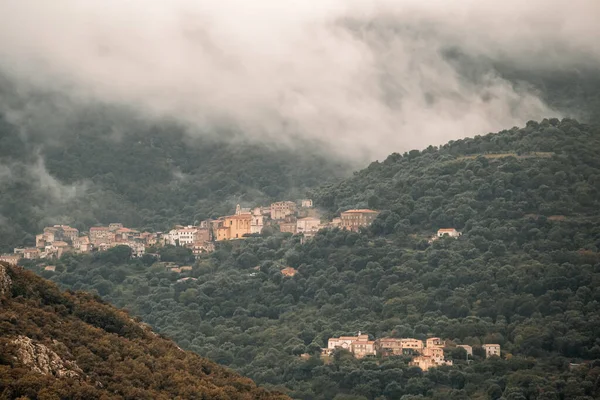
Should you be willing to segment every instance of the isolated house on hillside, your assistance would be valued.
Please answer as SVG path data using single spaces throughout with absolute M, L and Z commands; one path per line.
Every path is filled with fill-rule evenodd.
M 445 228 L 443 229 L 439 229 L 437 232 L 437 237 L 440 238 L 445 236 L 454 237 L 458 237 L 462 234 L 455 229 L 453 228 Z
M 485 351 L 486 355 L 486 358 L 493 356 L 497 356 L 500 357 L 501 353 L 501 348 L 499 344 L 484 344 L 483 347 Z

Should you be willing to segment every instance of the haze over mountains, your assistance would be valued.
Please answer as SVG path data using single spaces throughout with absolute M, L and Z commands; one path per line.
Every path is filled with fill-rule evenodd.
M 580 110 L 565 110 L 547 96 L 545 84 L 536 80 L 538 74 L 574 74 L 581 79 L 596 71 L 600 62 L 600 50 L 597 42 L 599 5 L 595 0 L 559 1 L 466 1 L 456 4 L 444 1 L 422 2 L 413 0 L 376 2 L 328 0 L 312 4 L 283 4 L 266 0 L 259 6 L 236 0 L 228 0 L 217 5 L 194 1 L 150 2 L 89 1 L 84 4 L 72 0 L 56 5 L 33 0 L 0 4 L 0 70 L 18 83 L 19 90 L 42 89 L 67 94 L 74 104 L 89 100 L 129 106 L 149 116 L 174 118 L 191 125 L 190 134 L 217 135 L 225 129 L 262 143 L 292 143 L 295 137 L 324 142 L 329 152 L 364 162 L 387 155 L 391 149 L 404 151 L 480 133 L 490 132 L 551 116 L 579 116 Z M 11 115 L 19 122 L 19 110 Z

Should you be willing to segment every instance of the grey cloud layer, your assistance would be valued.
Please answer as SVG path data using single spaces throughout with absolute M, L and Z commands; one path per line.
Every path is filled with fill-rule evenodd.
M 490 71 L 481 74 L 476 81 L 467 81 L 444 55 L 444 50 L 456 47 L 476 58 L 507 61 L 524 68 L 572 68 L 600 62 L 599 28 L 600 4 L 597 0 L 493 1 L 392 0 L 358 1 L 325 0 L 290 3 L 272 0 L 253 2 L 237 0 L 213 1 L 184 0 L 158 1 L 94 1 L 64 0 L 57 2 L 22 0 L 0 2 L 0 66 L 14 76 L 42 86 L 68 91 L 72 96 L 132 105 L 151 115 L 177 117 L 207 132 L 221 126 L 234 127 L 253 139 L 285 143 L 290 137 L 301 136 L 326 141 L 333 150 L 360 158 L 374 157 L 522 124 L 527 120 L 557 114 L 524 87 L 517 87 Z

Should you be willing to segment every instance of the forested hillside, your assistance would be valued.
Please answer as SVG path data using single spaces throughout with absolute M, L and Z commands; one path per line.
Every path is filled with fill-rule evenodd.
M 0 391 L 2 399 L 172 399 L 176 398 L 195 399 L 285 399 L 283 395 L 269 393 L 256 387 L 253 382 L 190 352 L 183 351 L 172 342 L 156 335 L 146 326 L 134 320 L 125 313 L 110 306 L 90 294 L 67 292 L 62 294 L 55 285 L 20 268 L 0 263 Z
M 190 276 L 198 280 L 178 281 L 182 275 L 168 272 L 150 258 L 129 261 L 117 252 L 90 256 L 66 256 L 57 263 L 57 272 L 42 272 L 65 287 L 97 291 L 106 299 L 129 310 L 184 347 L 248 375 L 261 384 L 287 391 L 295 399 L 592 399 L 600 396 L 600 254 L 599 202 L 600 182 L 600 133 L 597 128 L 569 120 L 546 120 L 494 134 L 451 142 L 441 147 L 391 155 L 386 161 L 374 163 L 350 179 L 315 191 L 316 201 L 332 213 L 352 207 L 372 207 L 384 210 L 370 228 L 357 233 L 328 229 L 302 245 L 299 237 L 280 235 L 221 244 L 216 251 L 197 262 Z M 317 356 L 329 337 L 360 331 L 375 338 L 384 336 L 425 338 L 434 335 L 447 340 L 447 357 L 455 364 L 424 373 L 402 357 L 356 359 L 341 351 L 327 362 Z M 459 228 L 463 236 L 428 242 L 429 237 L 439 228 Z M 485 359 L 478 345 L 498 342 L 502 347 L 502 358 Z M 456 344 L 474 345 L 474 359 L 469 364 Z M 284 265 L 298 269 L 294 277 L 284 277 L 279 271 Z M 313 355 L 306 360 L 300 357 L 303 352 Z
M 324 156 L 313 144 L 297 141 L 293 146 L 257 144 L 234 138 L 232 133 L 199 132 L 191 133 L 182 125 L 168 121 L 144 122 L 135 113 L 96 104 L 76 106 L 69 104 L 67 110 L 57 106 L 52 115 L 29 115 L 23 110 L 19 118 L 1 106 L 4 100 L 0 86 L 0 245 L 0 252 L 12 251 L 12 247 L 34 244 L 34 236 L 45 226 L 57 223 L 69 223 L 82 231 L 98 223 L 122 222 L 127 226 L 157 231 L 169 229 L 175 224 L 191 224 L 214 215 L 225 215 L 235 208 L 236 203 L 268 202 L 288 198 L 295 199 L 305 196 L 306 190 L 345 174 L 343 164 Z M 51 99 L 36 99 L 46 105 Z

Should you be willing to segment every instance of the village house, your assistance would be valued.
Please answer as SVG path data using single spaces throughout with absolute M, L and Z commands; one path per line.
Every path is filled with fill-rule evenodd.
M 71 243 L 79 236 L 79 232 L 78 229 L 70 227 L 71 226 L 65 225 L 55 225 L 56 229 L 57 227 L 61 233 L 61 239 L 66 242 Z
M 215 246 L 212 242 L 208 241 L 203 241 L 205 242 L 201 242 L 195 243 L 190 247 L 195 257 L 198 258 L 203 254 L 212 252 L 215 250 Z
M 291 267 L 286 267 L 280 271 L 283 276 L 289 277 L 293 277 L 297 272 L 297 270 Z
M 54 241 L 50 247 L 50 252 L 54 257 L 59 258 L 65 253 L 73 249 L 72 248 L 68 243 L 67 243 L 63 241 Z
M 412 354 L 415 352 L 421 352 L 423 348 L 423 343 L 421 340 L 410 338 L 403 338 L 399 339 L 395 338 L 382 338 L 376 340 L 376 347 L 378 352 L 385 356 L 393 355 Z
M 48 271 L 55 272 L 56 270 L 56 266 L 53 266 L 49 265 L 44 267 L 44 271 Z
M 34 259 L 39 258 L 41 254 L 38 248 L 15 248 L 14 251 L 15 254 L 21 254 L 24 259 Z
M 328 347 L 322 351 L 324 354 L 329 355 L 336 349 L 344 349 L 350 351 L 357 358 L 361 358 L 368 355 L 375 355 L 376 353 L 375 341 L 370 341 L 368 335 L 361 334 L 359 331 L 357 336 L 342 336 L 338 338 L 329 338 L 328 343 Z
M 225 216 L 221 226 L 217 228 L 217 241 L 240 239 L 251 233 L 252 214 L 242 214 L 238 215 Z
M 270 213 L 271 219 L 276 220 L 282 220 L 291 215 L 295 214 L 297 209 L 296 207 L 296 203 L 291 201 L 284 201 L 272 203 L 270 209 Z
M 341 227 L 344 229 L 353 231 L 357 232 L 360 227 L 365 227 L 370 225 L 380 213 L 377 211 L 366 209 L 355 209 L 353 210 L 348 210 L 341 213 Z
M 432 348 L 437 347 L 444 347 L 446 343 L 439 338 L 437 337 L 431 337 L 433 338 L 428 338 L 426 341 L 426 347 Z
M 351 342 L 351 352 L 354 354 L 355 358 L 359 359 L 369 355 L 376 355 L 375 345 L 375 341 L 363 340 L 359 340 Z
M 88 253 L 92 251 L 93 250 L 93 246 L 88 236 L 80 236 L 73 241 L 73 246 L 76 252 L 79 253 Z
M 321 223 L 319 218 L 311 217 L 307 217 L 305 218 L 301 218 L 297 220 L 296 232 L 299 233 L 310 234 L 314 234 L 320 229 Z
M 152 246 L 158 244 L 159 238 L 158 234 L 157 233 L 143 232 L 140 235 L 140 240 L 141 240 L 148 246 Z
M 130 241 L 139 240 L 140 236 L 140 232 L 136 230 L 128 228 L 123 227 L 115 230 L 115 242 L 125 242 Z
M 412 362 L 408 365 L 417 366 L 424 371 L 426 371 L 431 368 L 446 365 L 453 365 L 451 360 L 446 361 L 443 350 L 445 343 L 440 338 L 434 337 L 426 340 L 426 346 L 421 351 L 421 355 L 413 358 Z
M 296 234 L 297 230 L 297 223 L 294 221 L 290 222 L 283 222 L 279 223 L 280 232 Z
M 124 227 L 122 223 L 110 223 L 108 226 L 108 230 L 113 231 L 113 232 Z
M 143 256 L 144 253 L 145 255 L 145 246 L 143 243 L 133 242 L 129 241 L 129 242 L 122 243 L 122 245 L 125 245 L 131 248 L 133 257 L 139 257 Z
M 312 199 L 302 199 L 300 202 L 302 208 L 311 208 L 313 207 L 313 203 Z
M 238 205 L 237 203 L 236 208 L 235 215 L 252 214 L 251 209 L 249 208 L 242 208 L 239 203 Z
M 21 254 L 1 254 L 0 257 L 0 261 L 8 263 L 10 265 L 17 265 L 22 256 Z
M 109 230 L 109 227 L 102 226 L 98 227 L 91 227 L 89 230 L 89 238 L 92 243 L 95 247 L 99 247 L 100 244 L 108 244 L 114 242 L 115 236 L 114 231 Z
M 451 228 L 446 228 L 442 229 L 437 230 L 437 237 L 440 238 L 447 236 L 455 238 L 461 236 L 461 233 L 456 230 L 457 229 Z
M 194 243 L 196 239 L 197 228 L 193 226 L 181 227 L 183 226 L 178 226 L 168 232 L 168 244 L 175 246 L 181 246 L 190 245 Z
M 40 249 L 45 247 L 51 244 L 56 241 L 65 241 L 71 244 L 79 235 L 79 231 L 75 228 L 73 228 L 67 225 L 55 225 L 51 227 L 45 227 L 42 234 L 36 235 L 36 248 Z
M 260 207 L 256 207 L 252 212 L 252 216 L 250 233 L 253 234 L 261 234 L 264 227 L 264 217 L 261 211 Z
M 462 348 L 466 350 L 467 355 L 472 357 L 473 355 L 473 351 L 472 346 L 466 345 L 458 345 L 456 346 Z
M 493 356 L 496 356 L 500 357 L 501 353 L 501 349 L 499 344 L 484 344 L 483 347 L 485 351 L 486 354 L 486 358 Z

